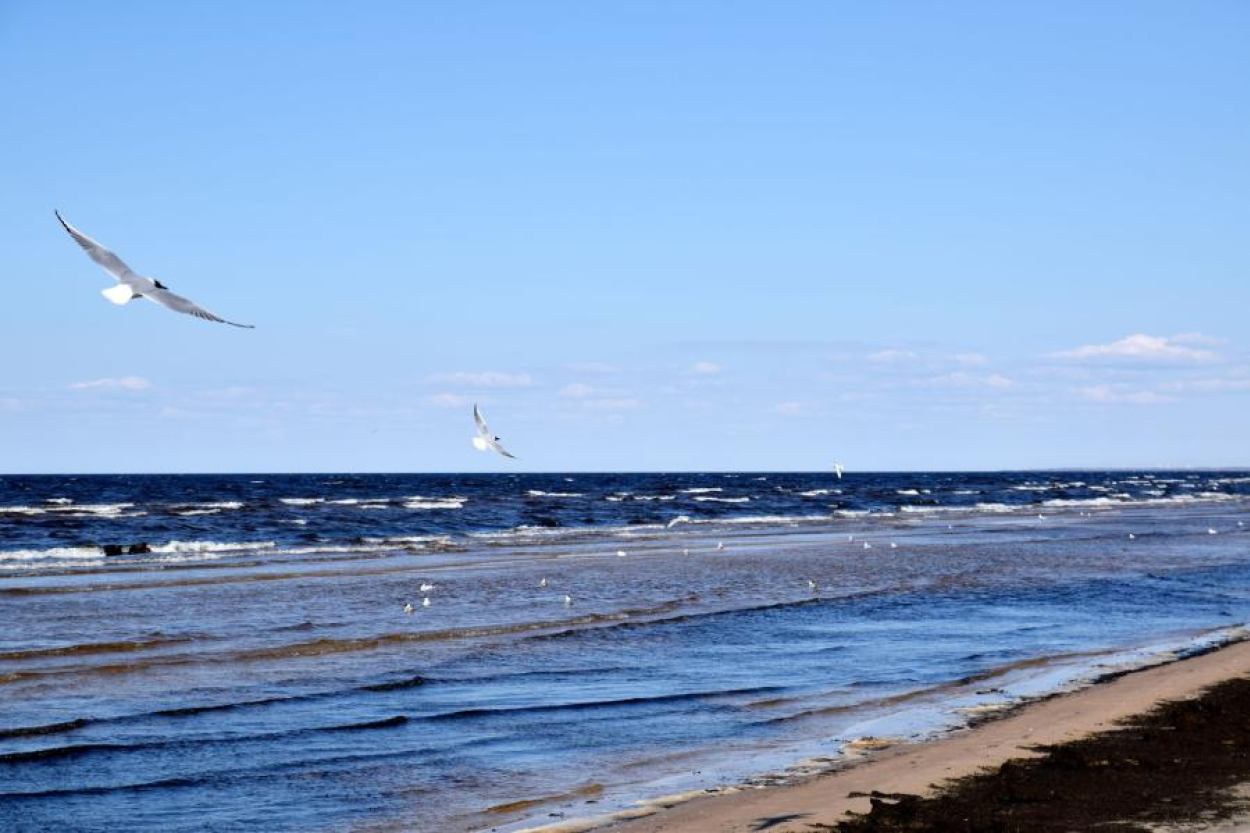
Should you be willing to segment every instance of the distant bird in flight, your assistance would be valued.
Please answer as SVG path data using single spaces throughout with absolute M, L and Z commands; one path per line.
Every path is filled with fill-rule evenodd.
M 845 469 L 843 465 L 839 462 L 835 462 L 834 469 L 838 479 L 842 479 Z
M 101 291 L 103 295 L 114 304 L 123 305 L 136 298 L 145 298 L 168 309 L 216 323 L 222 323 L 241 328 L 254 328 L 250 325 L 228 321 L 197 305 L 188 299 L 174 293 L 158 281 L 137 275 L 114 253 L 68 224 L 58 212 L 54 212 L 65 229 L 95 263 L 102 267 L 119 282 L 117 286 Z
M 516 459 L 514 455 L 508 452 L 499 442 L 500 438 L 492 433 L 486 423 L 476 403 L 473 410 L 474 418 L 478 432 L 478 436 L 471 439 L 474 447 L 481 451 L 492 450 L 505 457 L 512 459 Z

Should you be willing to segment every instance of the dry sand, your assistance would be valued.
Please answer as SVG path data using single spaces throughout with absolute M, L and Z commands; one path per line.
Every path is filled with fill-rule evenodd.
M 1011 759 L 1036 755 L 1031 747 L 1041 744 L 1055 744 L 1115 728 L 1116 721 L 1145 712 L 1162 701 L 1192 698 L 1211 685 L 1233 677 L 1250 676 L 1250 642 L 1239 642 L 1211 653 L 1130 673 L 1104 683 L 1028 705 L 1007 716 L 924 743 L 900 745 L 874 753 L 860 765 L 783 785 L 705 796 L 658 810 L 652 814 L 600 827 L 612 833 L 646 833 L 650 831 L 688 831 L 692 833 L 724 833 L 768 830 L 772 833 L 810 832 L 812 824 L 831 824 L 846 817 L 848 811 L 859 813 L 869 810 L 869 800 L 851 794 L 868 792 L 931 794 L 936 783 L 970 774 Z M 546 830 L 558 830 L 566 825 L 554 825 Z

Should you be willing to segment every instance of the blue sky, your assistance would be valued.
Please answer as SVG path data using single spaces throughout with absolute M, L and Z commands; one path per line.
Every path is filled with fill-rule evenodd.
M 1250 466 L 1250 163 L 1250 5 L 1227 3 L 552 3 L 38 3 L 0 2 L 0 142 L 5 160 L 0 209 L 7 301 L 0 312 L 0 471 L 405 471 L 771 469 L 951 469 L 1074 466 Z M 56 225 L 54 207 L 137 269 L 255 331 L 211 325 L 139 301 L 118 309 L 98 294 L 111 283 Z M 520 464 L 472 450 L 471 402 L 480 403 Z

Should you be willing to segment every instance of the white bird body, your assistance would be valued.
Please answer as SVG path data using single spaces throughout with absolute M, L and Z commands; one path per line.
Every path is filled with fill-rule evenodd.
M 434 590 L 436 587 L 436 585 L 429 583 L 422 583 L 418 589 L 422 592 L 428 592 Z
M 563 602 L 564 606 L 568 607 L 573 604 L 573 600 L 571 596 L 567 594 L 565 594 Z
M 476 403 L 473 409 L 473 413 L 478 435 L 472 438 L 473 445 L 480 451 L 493 451 L 507 458 L 516 459 L 514 455 L 508 452 L 499 442 L 500 438 L 492 433 L 482 415 Z
M 814 591 L 818 589 L 818 585 L 816 581 L 809 579 L 807 583 L 809 590 Z
M 411 603 L 407 603 L 404 608 L 404 612 L 409 615 L 413 614 L 415 610 Z
M 870 543 L 866 541 L 864 542 L 863 543 L 863 549 L 867 550 L 872 548 Z
M 253 328 L 253 325 L 239 324 L 222 318 L 182 296 L 175 294 L 158 281 L 136 274 L 114 253 L 67 223 L 57 212 L 56 216 L 64 228 L 93 261 L 118 281 L 118 285 L 102 290 L 102 294 L 115 305 L 123 305 L 136 298 L 145 298 L 170 310 L 217 323 L 222 323 L 241 328 Z
M 890 542 L 890 548 L 893 549 L 897 549 L 898 544 L 894 542 Z
M 422 605 L 424 607 L 431 607 L 431 601 L 428 596 L 423 598 Z
M 1128 536 L 1129 540 L 1135 540 L 1135 534 L 1129 532 Z
M 627 556 L 627 553 L 623 550 L 618 550 L 616 553 L 617 557 L 619 557 L 623 558 Z
M 543 588 L 548 587 L 548 581 L 545 577 L 540 580 L 538 587 Z
M 1208 528 L 1207 533 L 1211 535 L 1213 535 L 1217 534 L 1217 530 L 1213 528 Z
M 845 470 L 843 465 L 839 462 L 834 464 L 834 468 L 836 475 L 838 479 L 842 479 Z
M 717 551 L 723 551 L 725 548 L 725 544 L 722 542 L 718 542 L 717 547 L 716 546 Z

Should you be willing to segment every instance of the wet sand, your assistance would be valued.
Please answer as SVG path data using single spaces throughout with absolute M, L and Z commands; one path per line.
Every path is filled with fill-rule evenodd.
M 1046 753 L 1037 747 L 1064 744 L 1114 729 L 1124 731 L 1123 721 L 1142 716 L 1164 703 L 1195 698 L 1220 683 L 1250 677 L 1250 642 L 1240 642 L 1203 655 L 1126 674 L 1071 693 L 1029 704 L 1010 714 L 925 743 L 899 745 L 870 752 L 860 764 L 792 783 L 701 797 L 680 803 L 658 802 L 654 809 L 639 810 L 640 817 L 614 822 L 602 821 L 598 828 L 616 833 L 646 833 L 650 831 L 689 831 L 695 833 L 766 830 L 781 833 L 825 829 L 873 809 L 872 794 L 933 796 L 937 785 L 995 768 L 1013 759 L 1037 759 Z M 1237 702 L 1250 702 L 1250 692 L 1244 684 L 1239 691 L 1212 694 L 1232 698 L 1223 719 L 1245 734 L 1246 711 L 1237 711 Z M 860 822 L 858 830 L 904 829 L 889 826 L 890 806 L 875 812 L 877 827 Z M 1211 771 L 1207 761 L 1208 783 L 1236 777 L 1236 773 Z M 587 829 L 584 824 L 568 823 L 542 828 L 549 831 Z M 1140 798 L 1144 807 L 1156 793 L 1146 783 Z M 1223 745 L 1241 746 L 1232 730 Z M 997 776 L 1010 778 L 1015 763 Z M 909 826 L 905 829 L 941 829 L 933 826 Z M 1170 777 L 1163 771 L 1154 770 L 1158 779 Z M 1178 755 L 1191 748 L 1182 742 Z M 1017 829 L 1050 829 L 1025 826 Z M 1019 768 L 1013 777 L 1020 782 Z

